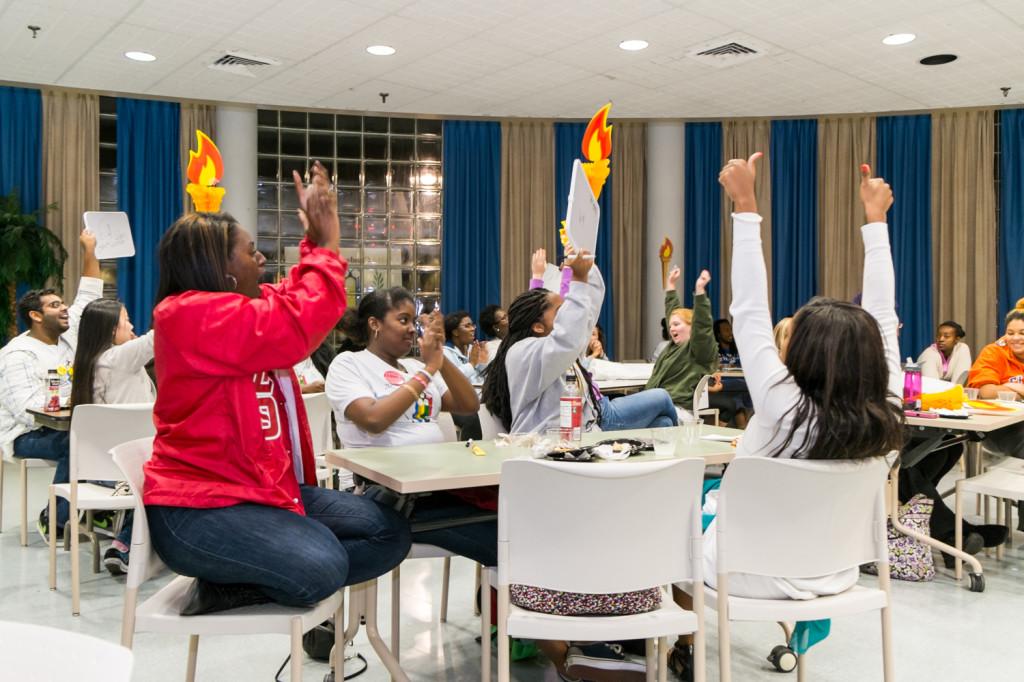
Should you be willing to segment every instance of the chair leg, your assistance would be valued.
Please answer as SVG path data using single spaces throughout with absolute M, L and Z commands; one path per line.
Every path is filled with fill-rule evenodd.
M 400 563 L 391 571 L 391 650 L 396 660 L 399 660 L 400 654 Z
M 443 560 L 443 573 L 440 612 L 440 622 L 443 623 L 447 622 L 448 602 L 450 577 L 451 557 L 445 557 Z
M 482 595 L 481 586 L 481 576 L 483 568 L 478 562 L 475 566 L 475 575 L 474 598 L 474 616 L 481 616 L 481 611 L 480 607 L 476 602 L 476 595 Z
M 302 681 L 302 673 L 304 653 L 302 646 L 302 637 L 303 637 L 301 617 L 297 616 L 292 618 L 291 623 L 291 650 L 290 673 L 290 679 L 296 681 Z
M 331 664 L 334 675 L 334 680 L 341 682 L 344 680 L 345 643 L 344 633 L 345 629 L 344 625 L 345 603 L 345 588 L 343 587 L 340 591 L 341 600 L 335 614 L 335 635 L 334 648 L 332 654 Z
M 807 654 L 806 653 L 797 656 L 797 682 L 805 682 L 806 678 L 806 664 Z
M 895 681 L 892 634 L 892 626 L 891 607 L 882 608 L 881 610 L 882 647 L 883 663 L 883 680 L 887 682 Z
M 56 545 L 56 528 L 54 523 L 50 523 L 48 528 L 49 550 L 49 584 L 50 590 L 56 590 L 56 556 L 57 552 Z M 50 518 L 56 519 L 57 500 L 56 495 L 51 487 L 49 498 L 48 511 Z
M 719 660 L 720 673 L 719 678 L 720 682 L 731 682 L 731 649 L 727 583 L 728 579 L 727 574 L 718 574 L 718 586 Z M 699 589 L 699 585 L 693 589 Z
M 78 511 L 75 504 L 70 505 L 70 514 L 68 523 L 65 532 L 70 532 L 71 536 L 71 571 L 72 593 L 72 616 L 78 616 L 80 612 L 80 558 L 79 535 L 80 529 L 78 521 Z
M 490 635 L 491 623 L 491 602 L 490 595 L 491 589 L 488 577 L 482 577 L 481 582 L 480 599 L 481 605 L 480 609 L 481 651 L 481 682 L 491 682 L 491 639 Z
M 1008 531 L 1006 543 L 1005 543 L 1007 547 L 1012 547 L 1012 534 L 1014 528 L 1012 522 L 1014 504 L 1013 506 L 1013 500 L 1005 499 L 1004 502 L 1005 510 L 1004 517 Z
M 498 660 L 498 682 L 510 682 L 510 641 L 507 630 L 507 624 L 509 608 L 509 589 L 507 585 L 501 585 L 498 589 L 498 611 L 497 624 L 498 630 L 496 643 Z
M 188 654 L 186 669 L 186 682 L 194 682 L 196 673 L 197 655 L 199 639 L 199 635 L 189 635 Z
M 669 643 L 667 637 L 661 637 L 658 641 L 658 665 L 657 669 L 658 675 L 658 682 L 667 682 L 668 659 Z
M 122 620 L 121 645 L 129 649 L 132 649 L 135 621 L 135 611 L 138 595 L 138 588 L 127 587 L 125 593 Z
M 657 639 L 650 638 L 645 641 L 646 667 L 646 682 L 655 682 L 656 668 L 658 656 L 657 647 Z
M 6 463 L 0 455 L 0 533 L 2 533 L 3 527 L 3 507 L 4 487 Z
M 1006 506 L 1003 499 L 996 498 L 995 502 L 996 506 L 996 525 L 1006 525 L 1004 516 L 1006 510 Z M 1003 556 L 1003 544 L 1001 544 L 996 547 L 996 556 L 997 560 L 1002 560 Z
M 963 535 L 962 527 L 963 511 L 963 498 L 961 482 L 964 478 L 957 481 L 955 488 L 955 526 L 954 530 L 955 548 L 962 551 Z M 962 580 L 962 560 L 958 555 L 954 555 L 954 574 L 957 581 Z
M 27 526 L 28 522 L 27 503 L 27 463 L 25 459 L 19 460 L 20 480 L 20 513 L 21 519 L 20 540 L 21 546 L 27 546 Z

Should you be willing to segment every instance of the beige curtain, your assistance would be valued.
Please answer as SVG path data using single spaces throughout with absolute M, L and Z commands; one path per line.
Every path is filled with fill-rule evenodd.
M 74 297 L 81 274 L 81 256 L 79 244 L 83 212 L 99 210 L 99 99 L 97 95 L 58 90 L 43 89 L 42 93 L 43 111 L 43 188 L 45 205 L 56 204 L 58 209 L 46 212 L 44 222 L 47 227 L 61 238 L 68 255 L 64 270 L 63 285 L 64 297 L 69 300 Z
M 613 275 L 611 284 L 614 304 L 616 360 L 643 359 L 642 305 L 638 305 L 643 296 L 643 264 L 645 248 L 646 161 L 646 123 L 621 121 L 615 123 L 612 163 L 612 236 L 614 247 L 612 258 Z
M 501 284 L 502 298 L 506 306 L 520 293 L 527 289 L 530 276 L 530 256 L 536 248 L 547 248 L 549 262 L 554 258 L 558 224 L 555 219 L 554 184 L 554 129 L 552 122 L 507 121 L 502 123 L 501 231 Z
M 859 198 L 860 164 L 867 163 L 874 167 L 876 144 L 875 136 L 876 126 L 875 116 L 858 116 L 854 117 L 823 117 L 818 119 L 819 271 L 820 292 L 824 295 L 848 301 L 862 289 L 863 249 L 859 228 L 864 222 L 864 210 Z
M 195 130 L 200 130 L 207 134 L 216 143 L 215 121 L 216 117 L 216 107 L 211 105 L 182 102 L 180 110 L 180 130 L 179 134 L 180 144 L 181 181 L 183 200 L 183 212 L 187 213 L 193 211 L 192 198 L 183 190 L 187 181 L 186 172 L 189 161 L 189 151 L 196 148 L 197 144 Z
M 999 333 L 995 306 L 996 276 L 996 226 L 994 174 L 994 111 L 974 111 L 939 112 L 932 115 L 932 248 L 933 259 L 934 323 L 950 318 L 960 323 L 967 332 L 966 340 L 975 355 Z
M 763 219 L 761 232 L 765 262 L 768 274 L 769 300 L 771 300 L 772 233 L 771 228 L 771 187 L 769 150 L 770 136 L 770 120 L 738 120 L 722 122 L 722 136 L 723 164 L 733 158 L 747 159 L 753 152 L 761 151 L 766 155 L 758 162 L 755 189 L 759 212 Z M 720 294 L 719 311 L 726 318 L 731 299 L 732 204 L 727 195 L 722 191 L 721 281 L 716 284 Z

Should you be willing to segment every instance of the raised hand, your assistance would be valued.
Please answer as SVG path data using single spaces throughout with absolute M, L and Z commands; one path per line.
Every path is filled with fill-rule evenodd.
M 601 358 L 604 354 L 603 346 L 599 340 L 595 340 L 590 343 L 590 346 L 588 352 L 588 356 L 596 358 Z
M 871 169 L 868 164 L 861 164 L 860 169 L 861 174 L 860 197 L 864 207 L 867 222 L 887 222 L 886 213 L 893 203 L 894 199 L 890 185 L 881 178 L 872 178 Z
M 531 258 L 531 274 L 533 279 L 542 279 L 545 273 L 547 262 L 545 249 L 541 248 L 534 251 Z
M 311 180 L 308 186 L 303 187 L 302 179 L 298 172 L 293 170 L 293 179 L 300 207 L 299 211 L 300 219 L 306 229 L 307 237 L 319 246 L 338 252 L 340 236 L 340 224 L 337 203 L 337 195 L 329 181 L 327 170 L 316 160 L 310 170 Z
M 713 393 L 720 392 L 725 388 L 722 380 L 722 376 L 720 372 L 713 373 L 711 380 L 708 383 L 708 392 Z
M 422 336 L 419 340 L 419 344 L 421 356 L 428 372 L 433 373 L 439 370 L 444 360 L 443 349 L 445 336 L 444 331 L 443 318 L 437 309 L 429 317 Z
M 665 284 L 665 290 L 668 291 L 675 290 L 678 281 L 681 276 L 681 269 L 677 266 L 673 266 L 673 267 L 668 274 L 667 280 Z
M 584 250 L 578 253 L 572 252 L 572 258 L 565 263 L 571 268 L 573 275 L 573 281 L 586 282 L 590 271 L 594 264 L 594 259 L 588 251 Z M 567 246 L 567 256 L 571 255 L 570 254 Z
M 756 198 L 754 188 L 754 182 L 756 175 L 756 162 L 764 155 L 760 152 L 755 152 L 747 160 L 739 159 L 732 159 L 726 163 L 719 175 L 719 181 L 734 204 L 736 212 L 757 212 Z
M 95 234 L 85 228 L 80 234 L 79 240 L 84 253 L 94 255 L 97 241 Z
M 698 295 L 702 295 L 706 293 L 706 286 L 711 280 L 711 276 L 708 270 L 702 270 L 695 283 L 694 293 Z

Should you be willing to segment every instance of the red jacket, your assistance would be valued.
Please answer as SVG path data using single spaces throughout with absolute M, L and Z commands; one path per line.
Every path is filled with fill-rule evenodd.
M 145 466 L 144 504 L 211 509 L 249 502 L 304 512 L 298 486 L 298 465 L 303 483 L 316 485 L 312 442 L 299 387 L 291 367 L 310 355 L 341 317 L 346 305 L 345 277 L 348 263 L 333 253 L 304 240 L 300 246 L 301 260 L 279 285 L 261 285 L 262 296 L 255 300 L 236 293 L 191 291 L 163 299 L 154 310 L 155 359 L 158 393 L 154 409 L 156 432 L 152 459 Z M 285 414 L 280 414 L 273 392 L 284 398 Z M 286 439 L 291 441 L 294 458 L 287 456 Z

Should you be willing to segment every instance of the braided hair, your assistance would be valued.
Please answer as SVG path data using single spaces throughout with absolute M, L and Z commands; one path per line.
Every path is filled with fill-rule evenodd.
M 487 367 L 482 392 L 483 402 L 494 416 L 500 420 L 506 430 L 511 430 L 512 418 L 508 377 L 505 359 L 509 348 L 519 341 L 533 336 L 532 326 L 550 307 L 550 291 L 542 288 L 530 290 L 519 295 L 508 308 L 509 332 L 501 343 L 493 359 Z

